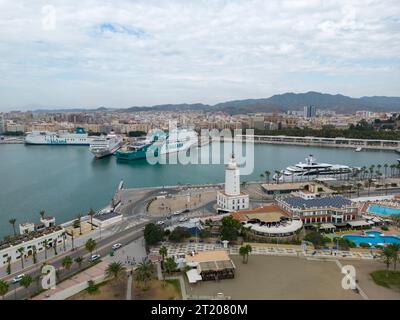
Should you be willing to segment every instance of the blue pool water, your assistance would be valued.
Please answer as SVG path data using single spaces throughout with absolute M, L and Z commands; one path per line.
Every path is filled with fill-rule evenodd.
M 345 238 L 352 241 L 358 246 L 362 243 L 368 243 L 372 246 L 384 244 L 400 244 L 400 237 L 396 236 L 386 236 L 380 232 L 378 231 L 367 231 L 364 236 L 360 235 L 349 234 L 347 235 L 343 235 L 343 238 Z
M 370 205 L 368 208 L 368 212 L 387 216 L 398 214 L 400 214 L 400 209 L 392 208 L 379 205 Z

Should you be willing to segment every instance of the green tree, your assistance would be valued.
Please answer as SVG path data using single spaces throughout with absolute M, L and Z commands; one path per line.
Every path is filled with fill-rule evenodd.
M 83 259 L 83 257 L 79 256 L 75 258 L 74 261 L 78 264 L 79 268 L 80 270 L 82 265 Z
M 86 250 L 90 252 L 90 258 L 92 255 L 92 253 L 95 249 L 97 245 L 96 241 L 94 239 L 90 238 L 90 240 L 89 238 L 85 244 L 85 246 Z
M 7 293 L 9 289 L 9 284 L 5 281 L 0 279 L 0 295 L 2 298 L 3 301 L 4 299 L 4 297 Z
M 67 256 L 63 258 L 62 263 L 63 268 L 67 269 L 65 270 L 70 270 L 71 267 L 73 263 L 73 259 L 69 256 Z
M 20 285 L 23 287 L 28 290 L 28 289 L 31 285 L 33 281 L 33 278 L 29 275 L 25 275 L 21 278 Z
M 392 258 L 394 269 L 395 270 L 396 270 L 397 264 L 399 258 L 400 244 L 391 244 L 387 246 L 392 253 Z
M 267 170 L 264 172 L 266 178 L 266 182 L 269 183 L 270 182 L 270 178 L 271 172 Z
M 316 247 L 322 246 L 325 244 L 326 240 L 320 233 L 316 231 L 313 231 L 309 233 L 304 237 L 304 240 L 311 242 Z
M 16 250 L 19 252 L 20 256 L 22 269 L 24 269 L 24 258 L 25 248 L 23 247 L 21 247 Z
M 35 245 L 32 246 L 32 251 L 33 263 L 36 264 L 37 262 L 37 249 Z
M 94 229 L 93 224 L 93 217 L 95 214 L 95 212 L 91 207 L 88 214 L 90 216 L 91 230 L 92 230 Z
M 239 249 L 239 253 L 243 258 L 243 263 L 248 263 L 248 258 L 249 254 L 252 250 L 252 247 L 248 244 L 244 246 L 241 246 Z
M 164 233 L 161 227 L 152 223 L 150 223 L 146 225 L 144 231 L 144 235 L 145 241 L 147 245 L 155 245 L 164 239 L 163 238 Z
M 135 280 L 138 284 L 143 283 L 143 289 L 146 289 L 147 287 L 148 282 L 153 278 L 154 272 L 154 267 L 152 263 L 150 261 L 146 260 L 145 262 L 139 263 L 135 271 Z
M 106 270 L 105 273 L 106 276 L 112 278 L 119 279 L 120 275 L 121 275 L 125 272 L 126 268 L 123 266 L 121 262 L 113 262 L 108 265 Z
M 44 219 L 45 217 L 45 210 L 41 210 L 39 214 L 40 214 L 41 219 Z
M 173 230 L 169 236 L 169 240 L 173 242 L 180 242 L 185 239 L 191 237 L 191 235 L 187 228 L 177 226 L 174 230 Z
M 100 293 L 100 291 L 99 286 L 95 284 L 93 280 L 89 280 L 88 282 L 88 286 L 86 290 L 90 295 L 92 295 Z
M 49 244 L 48 240 L 46 238 L 43 242 L 43 246 L 45 251 L 45 260 L 47 260 L 47 252 Z
M 226 216 L 221 220 L 222 222 L 221 235 L 221 239 L 224 240 L 232 241 L 237 239 L 241 229 L 241 223 L 237 220 L 235 219 L 231 216 Z
M 382 256 L 383 260 L 386 265 L 387 269 L 388 270 L 392 261 L 393 257 L 393 250 L 391 248 L 387 247 L 385 247 L 382 251 Z
M 13 228 L 14 236 L 16 236 L 16 230 L 15 228 L 16 220 L 17 219 L 13 218 L 9 220 L 9 222 L 12 226 Z
M 82 235 L 82 225 L 81 227 L 82 222 L 81 224 L 82 214 L 79 213 L 77 216 L 77 220 L 79 221 L 79 227 L 80 235 Z
M 6 270 L 8 275 L 12 274 L 11 273 L 11 257 L 8 257 L 7 260 L 7 268 Z
M 172 257 L 168 257 L 165 262 L 164 265 L 164 267 L 167 273 L 170 274 L 177 269 L 177 265 L 175 261 Z

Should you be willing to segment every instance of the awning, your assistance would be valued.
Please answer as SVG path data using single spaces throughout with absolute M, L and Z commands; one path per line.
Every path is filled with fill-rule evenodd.
M 196 269 L 190 269 L 190 270 L 186 272 L 186 274 L 188 278 L 189 283 L 196 283 L 197 281 L 201 281 L 202 279 L 201 275 L 199 274 L 198 273 Z
M 352 227 L 355 227 L 368 226 L 375 223 L 371 222 L 369 222 L 361 220 L 357 221 L 349 221 L 346 223 Z
M 333 224 L 329 223 L 324 223 L 320 225 L 320 229 L 326 229 L 324 230 L 331 229 L 336 229 L 336 228 Z

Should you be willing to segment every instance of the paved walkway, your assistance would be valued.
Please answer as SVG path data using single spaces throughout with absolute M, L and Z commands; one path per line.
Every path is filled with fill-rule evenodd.
M 374 258 L 372 254 L 368 252 L 342 251 L 330 250 L 303 250 L 299 245 L 298 249 L 274 246 L 269 247 L 264 244 L 263 245 L 251 244 L 252 248 L 251 254 L 256 255 L 266 255 L 289 256 L 307 257 L 314 258 L 329 258 L 352 259 L 373 260 Z M 206 251 L 219 250 L 223 249 L 222 245 L 205 243 L 194 243 L 176 244 L 166 243 L 165 246 L 167 247 L 169 256 L 174 256 L 180 254 L 187 254 L 193 251 Z M 238 255 L 240 246 L 238 245 L 232 245 L 226 250 L 229 250 L 229 254 L 234 255 Z M 161 246 L 151 248 L 150 253 L 157 255 Z

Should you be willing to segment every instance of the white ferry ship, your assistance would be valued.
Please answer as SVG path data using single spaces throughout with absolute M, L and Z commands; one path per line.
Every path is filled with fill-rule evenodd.
M 123 144 L 123 139 L 121 136 L 117 135 L 113 132 L 111 132 L 111 133 L 105 136 L 103 135 L 99 137 L 94 138 L 91 143 L 89 149 L 94 155 L 96 158 L 100 158 L 114 154 Z
M 309 157 L 305 159 L 306 163 L 299 162 L 293 166 L 288 166 L 285 170 L 281 170 L 279 174 L 275 174 L 272 178 L 276 181 L 278 180 L 284 182 L 300 181 L 311 180 L 320 177 L 338 177 L 341 175 L 352 173 L 354 171 L 351 167 L 344 165 L 321 163 L 316 162 L 316 161 L 311 154 Z
M 164 136 L 160 135 L 157 141 L 149 148 L 154 156 L 184 151 L 188 150 L 190 148 L 198 145 L 198 135 L 195 131 L 186 129 L 175 129 Z
M 65 130 L 61 130 L 57 132 L 43 131 L 33 131 L 27 134 L 25 138 L 25 143 L 33 145 L 90 145 L 93 138 L 88 136 L 88 135 L 83 128 L 77 128 L 75 133 L 71 133 Z

